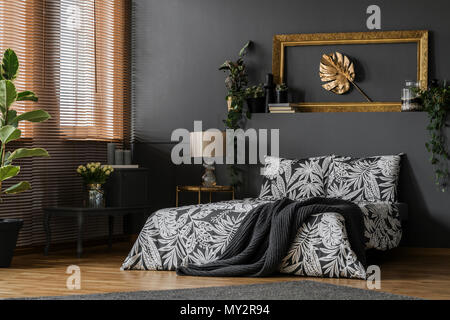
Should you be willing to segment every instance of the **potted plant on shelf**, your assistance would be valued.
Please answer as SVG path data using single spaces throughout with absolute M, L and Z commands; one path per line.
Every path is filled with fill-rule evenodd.
M 260 85 L 249 87 L 245 90 L 246 99 L 248 107 L 249 112 L 254 113 L 264 113 L 265 111 L 265 93 L 263 85 L 260 84 Z
M 88 207 L 97 208 L 101 208 L 105 206 L 105 202 L 104 193 L 102 186 L 106 183 L 107 179 L 114 170 L 110 165 L 102 165 L 98 162 L 96 163 L 89 163 L 85 166 L 81 165 L 77 168 L 77 172 L 82 178 L 88 190 Z
M 237 61 L 226 60 L 218 69 L 228 74 L 224 82 L 228 91 L 226 97 L 228 105 L 228 109 L 227 118 L 223 121 L 225 125 L 226 129 L 238 129 L 244 127 L 245 119 L 251 117 L 250 112 L 245 112 L 243 107 L 245 99 L 245 88 L 248 83 L 248 77 L 245 64 L 243 59 L 252 43 L 251 41 L 248 41 L 239 52 L 239 57 Z M 238 186 L 241 184 L 240 169 L 237 165 L 228 165 L 229 174 L 230 174 L 231 185 Z M 234 143 L 235 153 L 235 158 L 237 154 L 236 145 Z
M 276 86 L 276 102 L 279 104 L 284 103 L 288 103 L 288 91 L 289 89 L 285 83 L 281 83 Z
M 238 60 L 236 61 L 226 60 L 218 69 L 225 72 L 228 74 L 225 80 L 225 84 L 228 91 L 226 98 L 228 105 L 228 117 L 224 122 L 227 128 L 234 129 L 239 128 L 240 122 L 247 114 L 244 113 L 243 106 L 245 98 L 245 88 L 248 83 L 248 77 L 243 58 L 247 52 L 247 50 L 251 44 L 249 40 L 240 51 Z
M 48 157 L 46 149 L 38 148 L 29 149 L 25 148 L 20 148 L 13 151 L 7 151 L 7 143 L 17 140 L 21 137 L 21 131 L 18 127 L 21 121 L 38 122 L 42 122 L 47 120 L 51 117 L 47 112 L 40 110 L 25 112 L 19 115 L 12 107 L 16 101 L 37 101 L 38 99 L 32 91 L 17 92 L 14 82 L 18 74 L 19 66 L 19 62 L 17 56 L 13 50 L 7 49 L 4 53 L 1 63 L 0 74 L 0 111 L 1 115 L 0 130 L 1 153 L 0 154 L 0 195 L 7 194 L 15 194 L 23 192 L 31 188 L 30 182 L 24 181 L 9 186 L 3 190 L 3 182 L 18 175 L 20 171 L 20 166 L 14 164 L 16 160 L 27 157 L 37 156 Z M 23 224 L 23 220 L 19 219 L 0 219 L 0 267 L 9 267 L 12 259 L 19 232 Z

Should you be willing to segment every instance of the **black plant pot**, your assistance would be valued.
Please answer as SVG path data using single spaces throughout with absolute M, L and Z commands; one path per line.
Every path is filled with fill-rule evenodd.
M 23 220 L 17 219 L 0 219 L 0 268 L 8 268 L 11 264 L 12 259 L 14 251 L 17 241 L 19 232 L 23 224 Z
M 288 91 L 286 90 L 282 91 L 276 91 L 276 102 L 279 104 L 284 103 L 288 103 Z
M 265 113 L 265 97 L 261 97 L 259 98 L 248 98 L 247 101 L 248 110 L 252 113 Z

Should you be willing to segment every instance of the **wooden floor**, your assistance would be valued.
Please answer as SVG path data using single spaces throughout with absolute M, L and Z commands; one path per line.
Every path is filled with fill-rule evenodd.
M 120 271 L 120 266 L 131 245 L 127 243 L 114 244 L 113 251 L 109 252 L 104 246 L 86 248 L 84 258 L 76 259 L 74 249 L 52 252 L 46 257 L 39 253 L 16 255 L 10 269 L 0 269 L 0 298 L 48 296 L 147 290 L 157 290 L 235 285 L 283 281 L 301 281 L 305 279 L 366 289 L 366 282 L 361 280 L 339 279 L 326 279 L 295 277 L 247 278 L 216 278 L 194 277 L 179 277 L 173 272 L 151 271 Z M 435 249 L 401 248 L 393 251 L 381 260 L 381 291 L 432 299 L 450 299 L 450 249 Z M 81 269 L 81 290 L 67 290 L 66 285 L 67 276 L 66 270 L 69 265 L 78 265 Z

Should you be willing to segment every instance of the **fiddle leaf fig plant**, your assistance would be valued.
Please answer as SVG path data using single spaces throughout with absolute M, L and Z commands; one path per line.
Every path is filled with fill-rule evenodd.
M 13 151 L 7 151 L 7 144 L 13 141 L 18 140 L 21 136 L 21 130 L 18 128 L 20 121 L 41 122 L 48 120 L 50 116 L 45 110 L 36 110 L 23 113 L 19 115 L 16 110 L 12 108 L 14 103 L 18 101 L 37 101 L 38 99 L 34 93 L 30 91 L 17 92 L 16 88 L 13 81 L 17 78 L 19 70 L 19 61 L 15 52 L 11 49 L 7 49 L 4 53 L 1 61 L 0 70 L 0 112 L 1 116 L 0 123 L 0 194 L 16 194 L 27 190 L 31 188 L 30 182 L 23 181 L 13 185 L 3 190 L 3 181 L 17 176 L 20 172 L 20 166 L 14 165 L 14 162 L 18 159 L 35 156 L 48 157 L 49 155 L 45 149 L 39 148 L 20 148 Z

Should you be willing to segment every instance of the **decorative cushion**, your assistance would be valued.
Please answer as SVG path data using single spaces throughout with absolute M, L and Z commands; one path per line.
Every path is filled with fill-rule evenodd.
M 295 200 L 300 200 L 317 196 L 325 196 L 325 178 L 328 173 L 328 169 L 333 157 L 333 156 L 316 157 L 305 159 L 297 159 L 291 160 L 277 157 L 265 156 L 265 165 L 263 173 L 264 177 L 259 197 L 263 199 L 279 199 L 285 197 Z
M 353 201 L 365 201 L 374 202 L 378 201 L 397 202 L 397 188 L 400 166 L 400 155 L 390 155 L 388 156 L 378 156 L 363 158 L 334 158 L 330 167 L 330 172 L 327 183 L 326 191 L 327 197 L 333 197 Z

